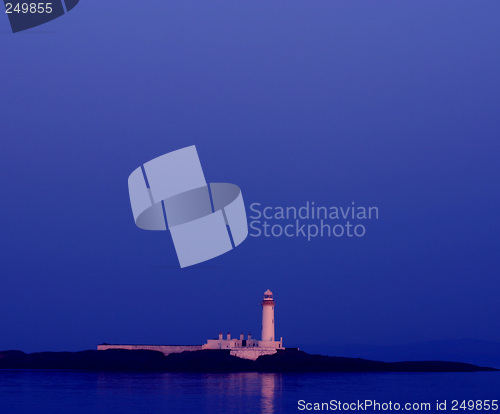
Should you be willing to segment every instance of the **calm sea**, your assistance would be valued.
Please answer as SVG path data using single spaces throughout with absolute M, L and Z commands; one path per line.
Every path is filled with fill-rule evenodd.
M 444 412 L 435 410 L 436 400 L 442 401 L 447 400 L 447 412 L 485 412 L 474 409 L 451 411 L 451 400 L 491 400 L 500 399 L 500 372 L 484 373 L 425 373 L 327 374 L 276 374 L 254 373 L 219 374 L 180 374 L 106 373 L 63 371 L 25 370 L 0 370 L 0 414 L 28 413 L 33 414 L 46 413 L 55 414 L 104 413 L 108 414 L 189 413 L 289 413 L 308 412 L 298 410 L 298 401 L 303 399 L 305 403 L 326 402 L 333 400 L 350 403 L 367 399 L 379 402 L 419 403 L 426 402 L 432 403 L 432 410 L 426 412 Z

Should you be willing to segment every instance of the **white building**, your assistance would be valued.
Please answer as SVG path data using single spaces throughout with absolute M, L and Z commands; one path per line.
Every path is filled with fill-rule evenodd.
M 268 289 L 264 294 L 262 305 L 262 333 L 261 340 L 252 339 L 250 333 L 246 339 L 242 333 L 239 338 L 232 338 L 229 332 L 225 340 L 221 332 L 218 339 L 209 339 L 202 347 L 202 349 L 231 349 L 231 355 L 243 358 L 256 360 L 261 355 L 275 354 L 278 349 L 283 349 L 283 340 L 275 341 L 275 328 L 274 311 L 275 303 L 273 299 L 273 293 Z
M 275 326 L 274 311 L 275 303 L 273 299 L 273 293 L 268 289 L 264 294 L 262 305 L 262 335 L 261 340 L 253 339 L 249 333 L 246 339 L 243 333 L 237 338 L 232 338 L 229 332 L 225 340 L 220 332 L 217 339 L 210 339 L 203 345 L 182 346 L 156 345 L 114 345 L 106 344 L 98 345 L 97 350 L 118 349 L 125 349 L 134 350 L 138 349 L 159 351 L 166 355 L 188 351 L 209 350 L 230 350 L 230 354 L 242 358 L 255 360 L 262 355 L 268 355 L 276 353 L 278 349 L 283 349 L 283 339 L 275 341 Z

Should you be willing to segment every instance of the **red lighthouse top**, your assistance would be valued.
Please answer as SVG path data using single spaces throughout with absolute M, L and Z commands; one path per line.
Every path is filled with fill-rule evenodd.
M 269 289 L 264 292 L 264 297 L 262 303 L 263 307 L 265 305 L 275 305 L 275 303 L 273 299 L 273 294 Z

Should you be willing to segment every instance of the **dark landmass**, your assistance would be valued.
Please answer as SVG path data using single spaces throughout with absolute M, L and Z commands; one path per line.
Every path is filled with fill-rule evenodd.
M 282 350 L 273 355 L 262 356 L 255 361 L 247 360 L 231 356 L 228 350 L 210 350 L 191 352 L 186 352 L 164 356 L 161 352 L 144 350 L 114 350 L 98 351 L 90 350 L 79 352 L 46 352 L 27 354 L 21 351 L 0 351 L 0 369 L 44 369 L 102 371 L 182 372 L 200 372 L 204 373 L 221 372 L 276 372 L 280 373 L 291 372 L 454 372 L 496 371 L 496 369 L 481 367 L 465 363 L 434 361 L 381 362 L 357 358 L 335 357 L 308 354 L 298 350 Z
M 308 350 L 313 353 L 329 355 L 337 355 L 345 357 L 359 357 L 371 360 L 375 360 L 388 362 L 403 361 L 417 361 L 428 360 L 451 361 L 468 363 L 476 365 L 500 368 L 500 342 L 474 339 L 459 339 L 457 340 L 449 340 L 429 341 L 399 345 L 388 346 L 384 346 L 353 344 L 339 345 L 327 344 L 312 344 L 307 346 Z

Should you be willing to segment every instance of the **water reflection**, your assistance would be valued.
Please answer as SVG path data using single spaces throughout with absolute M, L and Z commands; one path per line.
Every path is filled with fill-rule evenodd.
M 250 373 L 204 374 L 182 374 L 170 373 L 144 374 L 136 373 L 132 374 L 102 373 L 98 374 L 97 383 L 98 395 L 112 395 L 117 396 L 121 394 L 144 396 L 143 404 L 150 403 L 153 396 L 163 395 L 167 403 L 164 407 L 166 412 L 172 413 L 172 408 L 178 404 L 177 398 L 184 396 L 182 404 L 186 406 L 186 412 L 192 412 L 222 413 L 231 412 L 273 414 L 281 412 L 282 374 L 248 372 Z
M 252 408 L 255 412 L 259 412 L 263 414 L 274 414 L 276 411 L 276 403 L 281 396 L 282 374 L 266 373 L 252 373 L 210 374 L 206 375 L 203 387 L 208 396 L 218 395 L 221 399 L 211 398 L 212 402 L 227 404 L 229 395 L 232 401 L 232 408 L 241 412 Z M 211 407 L 220 410 L 229 408 L 228 407 Z
M 430 402 L 440 399 L 452 399 L 459 395 L 465 395 L 472 400 L 485 400 L 497 394 L 500 387 L 500 372 L 459 373 L 337 373 L 283 374 L 253 373 L 215 374 L 135 373 L 108 373 L 48 370 L 0 370 L 0 412 L 22 414 L 52 414 L 57 413 L 92 414 L 235 414 L 286 414 L 297 411 L 297 400 L 302 399 L 309 401 L 328 401 L 332 399 L 351 401 L 366 397 L 380 401 L 395 401 L 402 403 L 411 401 Z
M 266 374 L 261 374 L 261 413 L 266 414 L 274 414 L 275 410 L 276 392 L 281 393 L 281 374 L 264 373 Z

